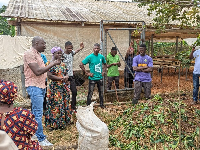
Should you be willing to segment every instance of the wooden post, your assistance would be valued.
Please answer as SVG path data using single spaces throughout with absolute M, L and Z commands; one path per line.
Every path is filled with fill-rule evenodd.
M 17 36 L 21 36 L 21 19 L 19 18 L 17 18 L 17 35 L 16 33 Z
M 20 65 L 21 76 L 22 88 L 22 95 L 25 99 L 27 97 L 26 93 L 25 82 L 24 67 L 24 65 Z
M 148 45 L 148 55 L 150 55 L 150 40 L 149 38 Z
M 154 54 L 153 56 L 154 51 L 153 46 L 153 37 L 154 35 L 152 33 L 151 38 L 151 56 L 152 60 L 153 58 Z M 151 77 L 153 78 L 153 70 L 151 73 Z
M 153 60 L 153 58 L 154 54 L 153 56 L 154 51 L 153 46 L 153 37 L 154 35 L 152 33 L 151 38 L 151 56 Z
M 175 56 L 177 54 L 178 50 L 178 35 L 176 38 L 176 47 Z

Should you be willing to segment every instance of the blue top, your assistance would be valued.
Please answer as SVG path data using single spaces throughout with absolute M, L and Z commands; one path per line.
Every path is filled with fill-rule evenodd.
M 102 75 L 102 64 L 106 64 L 106 61 L 104 56 L 100 54 L 96 55 L 93 53 L 89 55 L 81 62 L 85 65 L 89 63 L 90 74 L 91 73 L 93 73 L 93 77 L 89 77 L 91 76 L 87 77 L 91 80 L 99 80 L 103 78 Z
M 41 53 L 41 56 L 43 60 L 44 64 L 48 63 L 47 62 L 47 59 L 45 55 Z
M 133 60 L 133 65 L 131 66 L 139 67 L 143 66 L 143 67 L 147 66 L 149 67 L 153 67 L 153 61 L 151 57 L 147 55 L 144 56 L 138 55 L 134 57 Z M 148 73 L 144 72 L 137 72 L 136 70 L 135 75 L 134 81 L 149 82 L 153 81 L 152 80 L 151 75 L 148 71 Z

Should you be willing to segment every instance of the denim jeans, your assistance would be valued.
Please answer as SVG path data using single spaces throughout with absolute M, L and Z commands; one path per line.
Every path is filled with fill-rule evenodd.
M 193 72 L 193 100 L 196 101 L 198 100 L 199 84 L 199 80 L 200 74 L 194 74 Z M 199 95 L 199 97 L 200 97 L 200 96 Z
M 38 128 L 36 132 L 36 136 L 37 136 L 39 142 L 44 141 L 46 137 L 43 133 L 42 119 L 43 113 L 43 104 L 45 93 L 45 89 L 42 89 L 34 86 L 30 86 L 26 88 L 27 92 L 30 96 L 31 101 L 32 105 L 32 112 L 35 116 L 35 120 L 36 120 L 38 124 Z
M 91 100 L 93 93 L 95 85 L 96 83 L 97 85 L 98 90 L 99 94 L 100 104 L 102 107 L 103 103 L 103 80 L 89 80 L 89 87 L 87 99 L 87 105 L 90 105 L 91 104 Z

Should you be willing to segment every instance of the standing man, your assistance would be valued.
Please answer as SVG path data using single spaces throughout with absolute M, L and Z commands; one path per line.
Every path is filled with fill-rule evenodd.
M 195 58 L 195 63 L 193 73 L 193 100 L 192 105 L 194 105 L 198 103 L 198 99 L 199 85 L 200 69 L 200 47 L 198 46 L 199 47 L 194 47 L 192 48 L 192 52 L 190 54 L 189 59 L 191 59 Z
M 134 97 L 132 103 L 135 104 L 137 103 L 140 98 L 140 94 L 141 94 L 142 87 L 144 87 L 145 97 L 146 99 L 150 99 L 151 95 L 151 90 L 152 84 L 151 82 L 152 80 L 150 72 L 154 71 L 153 70 L 153 61 L 151 57 L 145 54 L 146 50 L 146 46 L 145 44 L 141 44 L 139 48 L 139 55 L 135 56 L 133 59 L 133 65 L 132 65 L 134 72 L 135 70 L 134 87 Z
M 107 65 L 108 71 L 107 73 L 108 81 L 107 85 L 108 83 L 108 90 L 111 90 L 111 88 L 113 80 L 115 81 L 116 90 L 117 89 L 119 89 L 119 72 L 118 67 L 122 66 L 121 65 L 119 55 L 117 55 L 117 49 L 116 47 L 112 47 L 111 51 L 107 56 Z
M 87 105 L 89 105 L 91 104 L 91 100 L 93 93 L 93 89 L 94 91 L 95 84 L 97 84 L 98 92 L 99 92 L 100 106 L 101 108 L 105 108 L 103 100 L 103 76 L 105 73 L 107 68 L 106 65 L 106 61 L 104 56 L 100 54 L 99 53 L 100 49 L 100 45 L 97 43 L 95 43 L 93 49 L 94 53 L 93 53 L 89 55 L 81 62 L 79 66 L 88 77 L 89 81 L 89 89 L 87 99 Z M 89 66 L 90 72 L 87 72 L 84 66 L 84 65 L 89 64 Z
M 77 92 L 75 80 L 73 76 L 73 59 L 74 55 L 80 51 L 84 48 L 84 44 L 82 43 L 80 43 L 80 49 L 75 50 L 74 52 L 73 47 L 73 46 L 71 42 L 69 41 L 68 40 L 65 44 L 65 51 L 63 55 L 64 60 L 62 61 L 66 64 L 68 71 L 69 79 L 68 79 L 70 82 L 70 89 L 72 93 L 71 109 L 72 108 L 74 110 L 76 110 L 76 100 Z
M 41 146 L 50 146 L 54 145 L 52 144 L 47 140 L 45 135 L 43 133 L 42 121 L 43 111 L 43 104 L 45 92 L 46 84 L 45 86 L 45 81 L 47 77 L 47 73 L 46 72 L 52 67 L 61 63 L 60 61 L 56 60 L 57 61 L 52 61 L 49 65 L 45 66 L 40 53 L 43 52 L 46 48 L 46 43 L 43 38 L 37 36 L 33 38 L 32 43 L 32 48 L 24 53 L 24 66 L 25 82 L 25 86 L 30 97 L 32 105 L 32 112 L 35 116 L 35 119 L 38 123 L 38 128 L 36 132 L 36 135 Z

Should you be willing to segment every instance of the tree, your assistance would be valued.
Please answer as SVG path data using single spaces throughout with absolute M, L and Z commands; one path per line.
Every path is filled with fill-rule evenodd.
M 139 7 L 147 6 L 148 5 L 149 6 L 148 10 L 148 14 L 149 16 L 153 13 L 155 13 L 156 17 L 152 19 L 155 23 L 152 25 L 156 28 L 163 31 L 167 28 L 171 29 L 170 28 L 172 27 L 171 23 L 174 22 L 178 21 L 179 23 L 178 27 L 183 29 L 184 28 L 194 28 L 192 29 L 199 28 L 200 26 L 200 22 L 199 7 L 200 2 L 196 0 L 184 0 L 186 1 L 172 0 L 136 0 L 134 1 L 140 2 Z
M 7 18 L 0 16 L 0 34 L 3 35 L 7 35 L 14 36 L 15 34 L 15 27 L 8 24 Z M 5 11 L 7 7 L 4 5 L 0 8 L 0 13 L 6 12 Z

